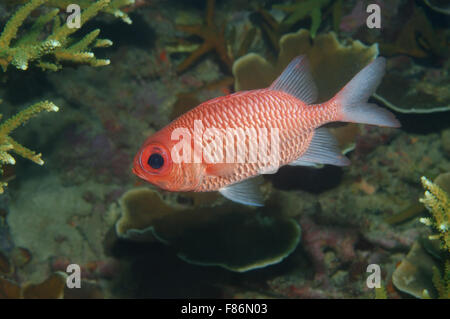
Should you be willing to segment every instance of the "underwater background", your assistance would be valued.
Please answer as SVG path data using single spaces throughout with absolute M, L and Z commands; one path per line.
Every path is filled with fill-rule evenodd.
M 0 2 L 0 267 L 0 298 L 430 298 L 450 298 L 450 244 L 448 233 L 450 202 L 450 7 L 445 0 L 304 0 L 280 1 L 198 0 L 192 1 L 154 0 L 4 0 Z M 393 111 L 403 126 L 398 129 L 343 123 L 328 124 L 342 151 L 351 161 L 350 167 L 282 167 L 276 174 L 264 176 L 265 206 L 257 208 L 234 203 L 215 193 L 172 193 L 159 190 L 131 174 L 132 159 L 146 138 L 182 114 L 206 100 L 238 91 L 268 87 L 295 55 L 307 54 L 319 93 L 319 103 L 330 99 L 360 70 L 379 55 L 387 59 L 386 75 L 370 101 Z M 77 264 L 81 270 L 81 288 L 67 288 L 68 265 Z M 381 272 L 380 289 L 368 287 L 368 265 L 378 265 Z M 368 6 L 375 4 L 380 11 L 380 28 L 370 28 Z M 79 26 L 71 15 L 78 6 L 82 12 Z

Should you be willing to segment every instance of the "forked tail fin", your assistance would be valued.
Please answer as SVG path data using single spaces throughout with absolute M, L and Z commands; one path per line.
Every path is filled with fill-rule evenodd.
M 385 72 L 385 65 L 386 63 L 384 58 L 379 57 L 372 62 L 359 72 L 354 77 L 334 98 L 340 105 L 340 113 L 337 119 L 338 121 L 360 123 L 391 127 L 400 127 L 400 123 L 391 112 L 374 104 L 368 103 L 368 99 L 376 90 Z

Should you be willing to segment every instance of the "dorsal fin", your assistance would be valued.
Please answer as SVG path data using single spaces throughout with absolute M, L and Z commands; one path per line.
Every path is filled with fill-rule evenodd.
M 282 91 L 294 96 L 307 104 L 311 104 L 316 101 L 318 96 L 317 89 L 310 72 L 309 64 L 305 55 L 301 55 L 293 59 L 278 78 L 273 82 L 269 89 L 278 91 Z

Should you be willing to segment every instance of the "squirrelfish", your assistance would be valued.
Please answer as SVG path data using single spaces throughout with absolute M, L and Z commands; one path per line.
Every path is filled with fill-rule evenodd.
M 334 138 L 323 125 L 332 122 L 351 122 L 399 128 L 400 124 L 391 112 L 368 102 L 369 97 L 374 93 L 384 74 L 385 62 L 384 58 L 377 58 L 363 69 L 331 99 L 325 103 L 316 104 L 317 89 L 310 74 L 306 56 L 299 56 L 292 61 L 269 88 L 247 91 L 243 91 L 209 100 L 182 115 L 148 138 L 135 156 L 133 171 L 139 177 L 165 190 L 172 191 L 192 191 L 197 192 L 218 191 L 228 199 L 244 204 L 260 206 L 264 203 L 255 177 L 262 174 L 273 173 L 280 167 L 286 165 L 312 166 L 318 164 L 328 164 L 340 166 L 348 165 L 349 161 L 340 151 Z

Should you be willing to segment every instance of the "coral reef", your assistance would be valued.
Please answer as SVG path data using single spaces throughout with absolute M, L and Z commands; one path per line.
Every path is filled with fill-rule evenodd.
M 397 39 L 392 43 L 380 43 L 380 50 L 383 55 L 405 54 L 411 56 L 421 58 L 431 54 L 442 56 L 446 56 L 450 53 L 446 45 L 446 41 L 444 35 L 437 32 L 433 28 L 432 24 L 427 18 L 423 10 L 418 7 L 414 7 L 414 10 L 410 18 L 403 27 L 399 33 Z M 417 37 L 417 33 L 420 33 L 421 37 Z
M 105 258 L 107 259 L 87 262 L 86 264 L 79 265 L 80 267 L 81 279 L 84 280 L 97 281 L 101 279 L 111 279 L 119 273 L 120 266 L 119 262 L 115 259 L 111 258 Z M 58 271 L 65 272 L 67 268 L 72 262 L 70 258 L 61 256 L 60 257 L 56 257 L 51 260 L 51 271 L 56 272 Z
M 450 210 L 448 194 L 443 189 L 450 190 L 450 174 L 446 173 L 439 176 L 434 183 L 429 180 L 425 177 L 420 178 L 425 191 L 425 197 L 420 199 L 432 216 L 431 218 L 421 217 L 420 221 L 424 224 L 433 228 L 439 235 L 431 235 L 425 240 L 415 242 L 410 251 L 406 257 L 395 271 L 393 275 L 393 283 L 400 290 L 419 298 L 441 298 L 446 299 L 450 298 L 450 261 L 449 256 L 450 250 L 448 234 L 448 221 Z M 434 244 L 439 239 L 441 249 L 436 249 Z
M 357 1 L 350 14 L 343 16 L 340 22 L 339 26 L 340 30 L 349 32 L 365 24 L 366 20 L 367 19 L 363 1 Z
M 450 129 L 445 129 L 447 130 L 443 130 L 441 134 L 441 141 L 442 147 L 447 156 L 450 158 Z
M 445 1 L 433 0 L 424 0 L 424 1 L 429 7 L 438 12 L 448 15 L 450 15 L 450 6 Z
M 282 22 L 290 26 L 294 25 L 305 18 L 310 15 L 311 21 L 310 33 L 312 38 L 315 38 L 317 32 L 320 26 L 322 19 L 322 13 L 323 7 L 327 6 L 330 2 L 330 0 L 309 0 L 305 1 L 299 1 L 292 5 L 276 5 L 272 6 L 276 9 L 279 9 L 289 13 L 288 17 Z
M 375 288 L 375 299 L 387 299 L 387 294 L 386 290 L 384 286 L 379 287 L 381 288 Z
M 298 1 L 292 4 L 276 4 L 272 6 L 272 10 L 268 11 L 261 7 L 257 9 L 257 12 L 261 18 L 257 23 L 268 40 L 276 54 L 280 51 L 279 41 L 284 34 L 292 31 L 292 29 L 306 18 L 310 18 L 311 24 L 309 29 L 311 37 L 314 39 L 323 20 L 323 11 L 327 14 L 331 11 L 331 14 L 333 22 L 333 29 L 336 33 L 339 29 L 339 25 L 342 15 L 342 0 L 334 1 L 331 5 L 329 0 L 322 0 L 318 1 Z M 285 17 L 278 14 L 274 14 L 274 10 L 277 12 L 282 12 L 286 13 Z
M 2 253 L 0 251 L 0 274 L 5 275 L 5 274 L 9 274 L 12 272 L 12 268 L 11 263 L 10 263 L 8 258 Z
M 426 190 L 425 197 L 420 199 L 420 202 L 424 204 L 433 217 L 431 218 L 421 218 L 420 221 L 426 225 L 434 228 L 439 234 L 438 236 L 431 236 L 430 239 L 440 239 L 444 249 L 450 250 L 450 236 L 449 227 L 450 205 L 450 200 L 449 196 L 442 188 L 428 180 L 426 177 L 422 177 L 421 180 L 423 186 Z
M 62 272 L 56 272 L 48 278 L 44 282 L 37 284 L 28 284 L 22 287 L 22 291 L 21 295 L 26 299 L 62 299 L 64 295 L 64 290 L 66 286 L 66 282 L 67 274 Z
M 438 263 L 436 261 L 422 246 L 419 242 L 415 242 L 407 256 L 402 261 L 395 271 L 392 278 L 395 287 L 401 291 L 414 296 L 417 298 L 436 297 L 437 293 L 432 281 L 434 268 L 438 267 Z
M 76 40 L 70 36 L 80 28 L 71 28 L 65 23 L 61 25 L 58 9 L 50 10 L 37 18 L 29 30 L 18 37 L 18 30 L 35 9 L 44 4 L 51 6 L 57 5 L 64 6 L 70 2 L 41 0 L 31 0 L 17 10 L 5 25 L 0 36 L 0 65 L 5 72 L 10 64 L 21 70 L 27 70 L 30 63 L 34 63 L 41 68 L 56 71 L 62 67 L 61 62 L 81 63 L 93 66 L 101 66 L 109 64 L 109 60 L 97 59 L 93 53 L 88 51 L 92 48 L 110 46 L 112 42 L 106 39 L 98 39 L 99 29 L 90 32 L 81 39 Z M 8 152 L 12 152 L 31 160 L 40 165 L 44 163 L 41 156 L 20 144 L 9 136 L 12 131 L 42 111 L 58 111 L 58 107 L 49 101 L 44 101 L 35 104 L 18 113 L 0 125 L 0 175 L 3 175 L 3 164 L 15 164 L 15 160 Z M 121 17 L 128 22 L 129 18 L 119 9 L 134 2 L 133 1 L 123 0 L 101 0 L 94 3 L 87 1 L 79 5 L 85 8 L 80 17 L 80 27 L 98 14 L 100 10 L 104 9 Z M 51 34 L 46 34 L 47 25 L 54 22 Z M 7 183 L 3 177 L 0 183 L 0 194 Z
M 131 24 L 132 22 L 126 11 L 127 8 L 124 8 L 135 4 L 135 0 L 108 0 L 109 3 L 101 9 L 101 11 L 112 15 L 119 18 L 127 24 Z M 54 7 L 65 9 L 74 2 L 70 0 L 48 0 L 48 5 Z M 78 0 L 77 3 L 81 9 L 85 9 L 92 5 L 92 0 Z
M 388 57 L 387 63 L 386 74 L 374 97 L 381 103 L 397 112 L 404 113 L 431 113 L 448 111 L 450 106 L 449 91 L 449 65 L 448 58 L 450 54 L 448 43 L 448 29 L 445 23 L 440 22 L 443 16 L 430 10 L 426 5 L 399 0 L 391 0 L 361 1 L 348 2 L 351 13 L 343 17 L 340 30 L 340 35 L 357 39 L 365 43 L 379 43 L 380 55 Z M 381 7 L 382 31 L 365 27 L 366 11 L 367 4 L 375 2 Z
M 433 268 L 433 283 L 438 293 L 439 298 L 442 299 L 450 299 L 450 261 L 448 258 L 445 262 L 445 265 L 443 270 L 443 274 L 441 274 L 441 271 L 436 267 Z
M 9 252 L 8 256 L 0 251 L 0 276 L 4 276 L 8 277 L 12 275 L 19 269 L 27 265 L 30 261 L 32 257 L 30 252 L 28 249 L 20 247 L 15 247 Z
M 7 227 L 16 247 L 26 248 L 32 255 L 31 261 L 19 272 L 18 277 L 23 281 L 41 282 L 52 270 L 63 270 L 59 268 L 52 268 L 52 260 L 68 256 L 70 263 L 83 265 L 107 260 L 103 245 L 104 238 L 116 221 L 115 216 L 107 215 L 107 209 L 109 202 L 115 199 L 122 191 L 115 185 L 106 185 L 93 182 L 89 185 L 68 185 L 52 174 L 46 174 L 38 179 L 27 179 L 21 183 L 21 192 L 17 192 L 17 200 L 9 206 L 9 212 L 4 223 Z M 23 273 L 32 268 L 32 273 L 23 278 Z M 19 258 L 10 256 L 11 260 L 15 260 Z M 57 214 L 54 213 L 57 206 Z
M 184 32 L 198 36 L 204 40 L 203 44 L 197 49 L 177 67 L 177 72 L 182 72 L 188 68 L 202 56 L 211 51 L 215 51 L 227 68 L 231 69 L 232 61 L 228 54 L 227 44 L 225 38 L 225 21 L 219 28 L 214 21 L 214 8 L 215 0 L 207 0 L 206 21 L 206 25 L 181 25 L 177 26 L 178 29 Z
M 280 40 L 280 50 L 278 58 L 274 66 L 261 56 L 251 53 L 242 57 L 235 62 L 233 66 L 233 74 L 235 78 L 235 91 L 246 90 L 268 87 L 294 57 L 303 54 L 307 55 L 309 61 L 311 66 L 311 71 L 319 92 L 318 102 L 326 101 L 341 89 L 358 71 L 375 58 L 378 54 L 377 44 L 367 47 L 357 40 L 348 45 L 340 44 L 335 33 L 319 34 L 311 45 L 310 38 L 310 33 L 306 30 L 302 29 L 297 32 L 284 35 Z
M 431 113 L 449 111 L 450 107 L 449 82 L 448 78 L 449 76 L 450 62 L 447 60 L 441 68 L 437 67 L 427 67 L 415 64 L 412 58 L 404 56 L 399 56 L 389 60 L 387 67 L 387 73 L 374 96 L 378 101 L 397 112 L 404 113 Z M 399 90 L 406 93 L 402 94 L 398 94 Z
M 303 217 L 300 221 L 300 224 L 304 230 L 303 245 L 305 249 L 311 257 L 314 267 L 315 273 L 314 282 L 320 282 L 326 280 L 331 277 L 328 272 L 335 270 L 338 266 L 332 267 L 326 262 L 327 257 L 325 251 L 325 249 L 329 251 L 331 249 L 335 250 L 335 255 L 339 257 L 341 263 L 349 262 L 356 257 L 355 249 L 354 247 L 358 238 L 356 232 L 350 229 L 339 229 L 335 227 L 320 227 L 307 217 Z
M 300 228 L 294 220 L 269 216 L 256 212 L 249 208 L 227 204 L 215 204 L 213 208 L 203 206 L 185 207 L 178 204 L 169 204 L 161 198 L 160 194 L 153 190 L 146 188 L 131 189 L 120 198 L 121 217 L 116 224 L 116 232 L 119 237 L 146 242 L 157 240 L 169 245 L 176 250 L 179 257 L 188 262 L 200 265 L 220 266 L 232 271 L 243 272 L 253 269 L 261 268 L 278 263 L 293 252 L 300 240 L 301 233 Z
M 5 164 L 15 164 L 15 159 L 11 156 L 10 152 L 13 152 L 38 164 L 43 166 L 44 162 L 41 158 L 41 153 L 37 154 L 33 151 L 20 144 L 11 137 L 10 136 L 11 132 L 26 122 L 31 118 L 43 111 L 52 112 L 57 112 L 59 107 L 48 101 L 43 101 L 35 104 L 21 111 L 14 116 L 0 124 L 0 175 L 4 173 L 1 167 Z M 3 187 L 7 185 L 5 181 L 0 184 L 0 193 L 3 193 Z
M 410 206 L 396 214 L 385 218 L 385 221 L 390 224 L 397 224 L 405 222 L 405 221 L 417 216 L 424 212 L 425 209 L 422 204 L 418 203 L 414 203 L 410 205 Z
M 434 184 L 425 177 L 421 179 L 423 186 L 426 190 L 425 197 L 420 200 L 430 212 L 433 218 L 421 218 L 420 221 L 426 225 L 434 228 L 439 233 L 438 237 L 437 235 L 429 236 L 430 241 L 439 238 L 441 243 L 441 247 L 447 251 L 443 253 L 445 262 L 444 260 L 443 274 L 442 275 L 438 267 L 433 267 L 433 282 L 438 292 L 439 298 L 446 299 L 450 299 L 450 239 L 448 230 L 450 211 L 450 198 L 448 194 L 450 190 L 450 173 L 448 173 L 439 175 Z
M 323 178 L 330 184 L 332 170 L 325 168 L 318 170 L 307 169 L 296 171 L 290 170 L 282 177 L 278 177 L 274 187 L 279 188 L 281 183 L 287 184 L 289 178 L 302 181 L 289 185 L 289 193 L 297 193 L 297 203 L 311 202 L 312 207 L 302 207 L 299 220 L 303 234 L 301 246 L 309 256 L 295 256 L 300 259 L 310 259 L 311 265 L 295 265 L 297 271 L 289 272 L 269 282 L 271 289 L 285 297 L 298 298 L 346 298 L 355 297 L 372 298 L 374 294 L 372 290 L 360 288 L 365 286 L 361 272 L 368 264 L 375 263 L 382 267 L 382 277 L 389 298 L 404 298 L 392 284 L 392 273 L 403 258 L 403 252 L 407 252 L 419 237 L 427 235 L 427 230 L 413 217 L 424 212 L 423 204 L 418 213 L 414 212 L 408 219 L 398 220 L 392 224 L 386 224 L 385 218 L 407 210 L 421 195 L 421 190 L 417 186 L 417 180 L 425 173 L 435 176 L 448 169 L 450 164 L 442 151 L 438 134 L 411 134 L 382 130 L 372 127 L 366 126 L 361 128 L 360 136 L 356 139 L 356 148 L 348 155 L 352 162 L 336 185 L 329 188 L 315 190 L 311 185 L 318 186 Z M 349 259 L 346 251 L 334 246 L 337 240 L 353 248 L 354 257 Z M 427 283 L 429 291 L 434 287 L 432 280 L 433 268 L 426 268 L 427 277 L 422 277 Z M 304 190 L 310 186 L 317 195 L 307 196 Z M 317 273 L 326 273 L 318 277 L 326 279 L 320 284 L 315 279 Z M 306 240 L 308 236 L 319 239 L 308 245 Z M 440 261 L 433 260 L 433 265 L 438 265 L 441 270 Z M 419 288 L 420 294 L 424 288 L 422 284 Z M 297 185 L 297 191 L 292 190 Z
M 64 292 L 66 285 L 66 281 L 67 275 L 62 272 L 56 272 L 39 284 L 28 283 L 20 285 L 11 280 L 0 277 L 0 299 L 17 299 L 21 298 L 26 299 L 62 299 L 64 296 Z
M 447 30 L 436 25 L 429 18 L 425 9 L 418 6 L 413 6 L 407 10 L 403 11 L 405 16 L 397 19 L 403 19 L 402 27 L 389 36 L 379 38 L 380 48 L 380 53 L 385 56 L 392 56 L 387 66 L 387 71 L 382 83 L 374 96 L 378 100 L 394 110 L 403 113 L 430 113 L 446 111 L 450 110 L 449 81 L 449 72 L 450 64 L 448 59 L 450 55 Z M 418 63 L 419 59 L 423 61 L 429 61 L 429 65 Z M 398 94 L 399 90 L 406 93 Z
M 106 39 L 98 39 L 100 30 L 94 30 L 80 39 L 76 39 L 71 37 L 79 28 L 71 28 L 65 23 L 61 24 L 57 9 L 52 10 L 45 14 L 41 15 L 27 32 L 15 41 L 19 29 L 29 15 L 37 8 L 47 2 L 47 0 L 32 0 L 17 10 L 17 11 L 6 24 L 0 37 L 0 65 L 5 72 L 10 64 L 21 70 L 27 70 L 31 61 L 42 69 L 55 71 L 61 68 L 61 63 L 66 62 L 88 64 L 92 66 L 102 66 L 110 64 L 108 59 L 97 59 L 94 54 L 90 52 L 91 48 L 110 46 L 112 42 Z M 97 15 L 99 11 L 105 8 L 110 8 L 110 0 L 100 0 L 86 7 L 81 14 L 80 25 L 81 26 Z M 51 34 L 45 35 L 45 39 L 41 40 L 42 35 L 46 27 L 50 22 L 54 22 Z
M 54 272 L 41 282 L 37 283 L 28 282 L 23 284 L 20 284 L 11 279 L 0 277 L 0 299 L 87 299 L 85 298 L 93 299 L 104 298 L 101 288 L 93 282 L 82 280 L 81 284 L 81 288 L 73 289 L 68 288 L 66 284 L 67 275 L 64 271 L 58 271 Z

